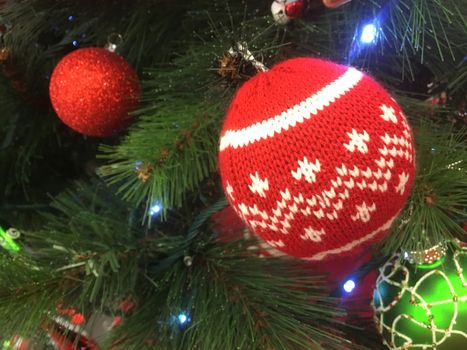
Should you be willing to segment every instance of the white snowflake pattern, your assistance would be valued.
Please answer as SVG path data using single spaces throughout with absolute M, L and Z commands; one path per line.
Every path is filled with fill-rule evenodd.
M 316 180 L 316 173 L 320 172 L 321 170 L 321 165 L 318 159 L 313 163 L 308 161 L 307 157 L 303 157 L 305 158 L 302 161 L 298 160 L 298 165 L 299 165 L 296 171 L 291 171 L 292 176 L 297 180 L 300 180 L 303 176 L 306 181 L 310 183 L 314 183 Z
M 233 195 L 234 190 L 230 183 L 228 182 L 227 181 L 226 191 L 229 197 L 233 200 L 235 200 L 234 196 Z
M 316 242 L 321 242 L 322 240 L 321 236 L 322 236 L 326 234 L 324 230 L 324 229 L 317 230 L 312 228 L 313 227 L 307 227 L 306 229 L 305 227 L 305 232 L 304 234 L 300 236 L 303 240 L 310 240 Z
M 384 113 L 380 115 L 382 119 L 386 121 L 390 121 L 394 123 L 395 124 L 397 124 L 398 121 L 396 116 L 394 108 L 384 104 L 380 106 L 380 110 Z
M 285 243 L 281 240 L 273 241 L 274 240 L 270 240 L 266 242 L 274 248 L 278 248 L 285 247 Z
M 404 194 L 406 187 L 406 185 L 409 179 L 409 175 L 407 173 L 403 172 L 403 173 L 399 175 L 399 183 L 396 187 L 396 192 L 401 194 L 402 195 Z
M 361 133 L 358 132 L 354 129 L 352 129 L 352 132 L 347 132 L 347 136 L 348 135 L 350 139 L 349 143 L 345 144 L 344 145 L 345 148 L 351 152 L 354 152 L 356 149 L 362 153 L 366 153 L 368 152 L 368 148 L 367 143 L 370 139 L 369 135 L 365 130 Z
M 351 216 L 352 220 L 355 221 L 360 220 L 365 223 L 371 220 L 371 213 L 376 211 L 376 207 L 375 203 L 369 206 L 364 202 L 360 205 L 356 205 L 357 214 Z
M 266 198 L 266 193 L 264 192 L 269 190 L 269 185 L 268 180 L 267 178 L 261 179 L 257 171 L 254 175 L 250 173 L 250 177 L 252 181 L 252 185 L 249 185 L 249 189 L 254 193 L 258 193 L 261 197 Z

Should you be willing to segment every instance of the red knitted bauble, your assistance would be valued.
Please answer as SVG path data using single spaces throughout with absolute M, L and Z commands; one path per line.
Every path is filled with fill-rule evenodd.
M 63 122 L 73 129 L 83 134 L 91 136 L 110 136 L 124 129 L 130 122 L 128 114 L 137 107 L 140 94 L 140 88 L 137 74 L 129 64 L 121 57 L 104 49 L 98 48 L 85 48 L 74 51 L 63 58 L 54 69 L 49 87 L 52 104 L 57 114 Z
M 371 78 L 352 68 L 317 59 L 297 58 L 285 61 L 267 72 L 259 74 L 244 84 L 232 102 L 221 132 L 219 159 L 223 186 L 230 203 L 251 229 L 274 247 L 290 255 L 311 260 L 324 260 L 338 255 L 355 254 L 383 237 L 405 203 L 413 183 L 415 168 L 415 157 L 411 131 L 399 106 L 382 87 Z

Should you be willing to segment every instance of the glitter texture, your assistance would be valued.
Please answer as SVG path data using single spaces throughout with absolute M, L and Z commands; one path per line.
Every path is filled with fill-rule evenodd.
M 60 119 L 71 128 L 80 133 L 91 136 L 111 136 L 126 128 L 131 120 L 127 114 L 138 106 L 140 95 L 140 87 L 137 74 L 131 66 L 121 57 L 104 49 L 98 48 L 83 48 L 70 53 L 59 62 L 52 75 L 49 88 L 52 105 Z

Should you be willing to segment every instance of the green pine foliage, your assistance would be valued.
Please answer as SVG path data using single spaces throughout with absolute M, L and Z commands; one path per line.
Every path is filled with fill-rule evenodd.
M 0 6 L 0 22 L 8 28 L 0 40 L 0 46 L 10 50 L 10 59 L 0 63 L 0 226 L 21 228 L 20 253 L 0 251 L 0 334 L 5 340 L 20 335 L 42 345 L 48 341 L 42 329 L 58 315 L 57 306 L 71 306 L 87 316 L 99 314 L 123 317 L 123 323 L 106 336 L 104 348 L 131 349 L 379 349 L 380 342 L 362 341 L 370 330 L 346 324 L 346 315 L 321 276 L 299 261 L 284 257 L 260 257 L 251 247 L 258 243 L 248 239 L 225 241 L 211 221 L 212 215 L 226 206 L 217 172 L 217 150 L 223 117 L 236 90 L 256 72 L 249 63 L 237 58 L 224 71 L 220 65 L 230 47 L 244 42 L 257 59 L 270 66 L 286 58 L 307 55 L 326 58 L 367 71 L 392 91 L 412 123 L 417 147 L 417 175 L 411 197 L 389 236 L 382 242 L 376 255 L 390 255 L 400 250 L 424 249 L 445 239 L 466 239 L 461 225 L 467 220 L 467 158 L 465 120 L 466 72 L 466 8 L 462 0 L 355 0 L 333 11 L 319 6 L 320 1 L 310 2 L 313 11 L 284 27 L 275 23 L 270 14 L 270 0 L 200 0 L 186 1 L 152 0 L 115 1 L 17 0 Z M 143 93 L 140 107 L 133 112 L 134 122 L 126 133 L 105 139 L 86 138 L 65 127 L 54 114 L 48 98 L 48 81 L 54 66 L 63 56 L 79 47 L 103 47 L 116 32 L 124 38 L 117 49 L 139 72 Z M 359 41 L 360 30 L 371 20 L 380 31 L 376 45 L 362 45 Z M 159 217 L 151 217 L 147 212 L 156 201 L 164 209 Z M 449 97 L 439 106 L 428 100 L 444 93 Z M 130 300 L 134 308 L 122 313 L 120 303 Z M 181 326 L 176 316 L 184 313 L 190 321 Z
M 461 225 L 467 218 L 467 148 L 465 141 L 467 135 L 465 128 L 454 130 L 452 126 L 445 126 L 434 123 L 423 122 L 415 131 L 417 136 L 417 175 L 411 196 L 404 211 L 392 228 L 392 234 L 383 242 L 384 252 L 388 255 L 401 249 L 408 251 L 424 250 L 434 246 L 445 239 L 462 239 L 465 232 Z
M 281 45 L 276 37 L 277 28 L 271 28 L 270 22 L 265 18 L 253 19 L 250 14 L 240 22 L 238 18 L 225 15 L 215 22 L 212 13 L 206 10 L 187 14 L 184 24 L 191 29 L 182 40 L 185 44 L 180 46 L 176 55 L 169 62 L 147 70 L 143 83 L 145 107 L 134 113 L 139 121 L 118 145 L 103 145 L 101 149 L 103 158 L 109 162 L 100 169 L 100 174 L 106 178 L 110 184 L 117 184 L 124 199 L 139 203 L 145 202 L 147 207 L 155 200 L 162 202 L 166 208 L 178 208 L 182 206 L 187 193 L 196 189 L 201 182 L 216 172 L 217 162 L 218 135 L 225 110 L 237 86 L 234 82 L 224 81 L 216 72 L 219 67 L 219 58 L 236 42 L 247 42 L 263 48 L 260 52 L 269 53 L 272 49 L 270 44 Z M 190 31 L 202 19 L 208 28 Z M 149 171 L 149 179 L 141 181 L 139 173 Z
M 211 215 L 226 205 L 224 200 L 203 211 L 196 217 L 184 221 L 193 223 L 193 227 L 180 227 L 176 230 L 144 229 L 139 222 L 132 219 L 135 214 L 127 204 L 117 199 L 102 182 L 95 181 L 88 185 L 76 184 L 77 191 L 64 193 L 55 198 L 51 205 L 57 212 L 44 214 L 48 224 L 39 232 L 25 232 L 23 240 L 28 243 L 18 255 L 2 254 L 0 311 L 9 317 L 0 322 L 2 334 L 30 336 L 37 332 L 36 327 L 55 315 L 59 305 L 69 305 L 88 315 L 97 312 L 116 315 L 118 303 L 130 297 L 137 304 L 130 314 L 124 316 L 124 324 L 107 342 L 116 345 L 118 349 L 149 349 L 153 343 L 159 349 L 195 349 L 244 348 L 307 349 L 311 346 L 339 349 L 345 346 L 351 347 L 350 342 L 342 338 L 344 326 L 337 319 L 345 314 L 337 307 L 337 301 L 329 296 L 322 277 L 311 274 L 306 267 L 291 259 L 279 258 L 262 258 L 255 254 L 246 254 L 247 248 L 253 241 L 220 242 L 216 240 L 207 222 Z M 184 311 L 193 322 L 182 329 L 176 321 L 176 315 Z

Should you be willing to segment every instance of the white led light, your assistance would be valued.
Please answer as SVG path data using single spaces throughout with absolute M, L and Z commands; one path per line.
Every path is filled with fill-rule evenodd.
M 162 208 L 162 206 L 158 203 L 156 203 L 152 206 L 151 207 L 149 213 L 152 217 L 153 216 L 161 212 Z
M 188 320 L 188 318 L 186 314 L 183 313 L 178 315 L 178 320 L 181 325 L 185 324 Z
M 377 30 L 376 26 L 372 23 L 371 23 L 364 26 L 361 34 L 360 41 L 365 44 L 367 44 L 374 43 L 376 39 L 377 35 Z
M 351 293 L 354 289 L 356 286 L 355 282 L 354 281 L 350 279 L 351 280 L 348 280 L 344 283 L 343 288 L 347 293 Z

